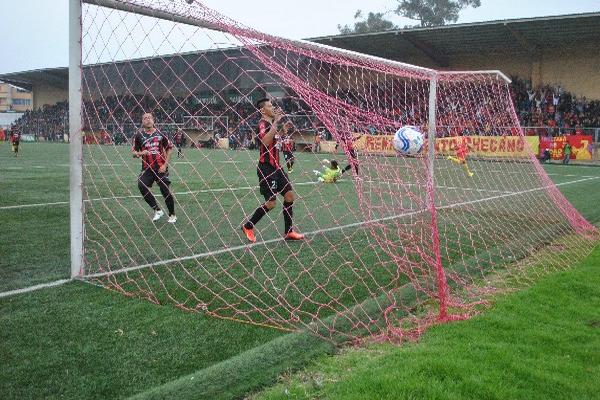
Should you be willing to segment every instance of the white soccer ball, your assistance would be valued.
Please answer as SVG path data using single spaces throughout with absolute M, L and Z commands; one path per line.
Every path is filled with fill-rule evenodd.
M 404 126 L 399 129 L 395 134 L 393 139 L 393 143 L 394 147 L 399 153 L 411 155 L 415 155 L 419 153 L 422 149 L 424 144 L 424 136 L 416 127 L 412 126 Z

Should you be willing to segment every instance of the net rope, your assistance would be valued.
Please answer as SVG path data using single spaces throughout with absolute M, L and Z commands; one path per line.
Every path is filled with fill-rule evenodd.
M 520 129 L 507 82 L 495 73 L 446 73 L 276 37 L 246 27 L 197 1 L 190 4 L 182 0 L 119 0 L 110 7 L 83 3 L 82 17 L 85 232 L 85 279 L 120 293 L 216 317 L 292 331 L 304 329 L 336 342 L 372 337 L 390 339 L 413 337 L 434 321 L 466 317 L 477 311 L 487 292 L 511 287 L 572 264 L 590 251 L 598 233 L 563 196 L 540 165 Z M 261 117 L 253 102 L 267 96 L 287 114 L 282 122 L 291 121 L 297 160 L 290 177 L 296 196 L 293 225 L 307 237 L 303 242 L 283 241 L 282 201 L 256 225 L 257 243 L 249 244 L 240 227 L 265 200 L 258 191 L 257 154 L 250 141 Z M 171 139 L 180 131 L 186 141 L 181 159 L 175 150 L 168 166 L 178 222 L 151 221 L 152 212 L 137 189 L 141 161 L 131 157 L 131 138 L 139 130 L 143 112 L 153 113 L 158 129 Z M 396 153 L 390 138 L 399 127 L 410 125 L 428 133 L 429 99 L 432 77 L 437 83 L 435 140 L 414 157 Z M 312 170 L 320 170 L 324 158 L 351 166 L 338 183 L 319 183 Z M 469 149 L 467 160 L 472 176 L 450 159 L 464 139 Z M 164 210 L 164 202 L 156 186 L 151 189 Z M 435 160 L 428 159 L 429 145 L 435 146 Z M 314 141 L 317 134 L 323 136 L 319 152 Z

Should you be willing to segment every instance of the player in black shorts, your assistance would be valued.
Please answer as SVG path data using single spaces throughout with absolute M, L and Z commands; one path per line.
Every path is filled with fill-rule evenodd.
M 343 149 L 346 154 L 348 158 L 349 164 L 345 166 L 343 170 L 342 169 L 342 174 L 349 171 L 353 166 L 357 176 L 359 173 L 359 164 L 357 154 L 354 148 L 354 142 L 360 138 L 361 136 L 354 138 L 350 134 L 346 134 L 341 138 L 341 142 L 343 145 Z M 336 149 L 338 148 L 338 144 L 336 144 Z
M 20 133 L 15 130 L 14 130 L 10 136 L 10 137 L 12 144 L 12 150 L 14 154 L 15 158 L 16 157 L 18 156 L 20 140 Z
M 295 161 L 295 157 L 293 153 L 294 142 L 291 137 L 292 133 L 291 129 L 293 128 L 293 124 L 289 121 L 284 124 L 283 131 L 284 137 L 283 135 L 281 147 L 283 153 L 287 168 L 289 173 L 293 173 L 293 166 Z
M 174 209 L 174 199 L 169 187 L 170 183 L 168 169 L 168 165 L 173 148 L 172 142 L 163 134 L 154 127 L 154 119 L 152 114 L 147 113 L 142 116 L 142 124 L 143 130 L 134 135 L 132 152 L 133 156 L 142 158 L 142 171 L 138 178 L 138 187 L 146 202 L 154 211 L 153 223 L 157 221 L 165 214 L 158 205 L 156 199 L 150 190 L 154 182 L 157 183 L 164 198 L 168 209 L 169 214 L 168 223 L 175 223 L 177 220 Z
M 183 157 L 182 149 L 183 143 L 183 134 L 181 130 L 178 130 L 173 137 L 175 145 L 177 149 L 177 158 L 179 158 Z
M 280 140 L 277 129 L 277 124 L 283 116 L 282 111 L 274 108 L 270 100 L 265 98 L 258 101 L 257 106 L 262 116 L 258 124 L 257 137 L 259 148 L 259 161 L 257 171 L 259 182 L 260 192 L 266 201 L 255 210 L 251 218 L 241 227 L 249 242 L 256 242 L 254 227 L 266 214 L 276 206 L 276 194 L 282 195 L 284 199 L 283 206 L 283 213 L 285 225 L 284 234 L 284 240 L 303 240 L 305 236 L 292 230 L 293 206 L 295 198 L 292 186 L 287 175 L 279 163 Z

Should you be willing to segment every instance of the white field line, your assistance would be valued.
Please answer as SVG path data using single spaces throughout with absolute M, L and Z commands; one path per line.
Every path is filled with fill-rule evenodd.
M 207 189 L 173 193 L 177 196 L 199 194 L 206 193 L 218 193 L 231 191 L 250 190 L 258 189 L 258 186 L 244 186 L 242 187 L 233 187 L 225 188 Z M 36 203 L 7 206 L 1 206 L 0 210 L 10 210 L 26 208 L 51 206 L 60 205 L 68 205 L 69 201 L 58 201 L 60 202 Z M 438 189 L 459 190 L 495 193 L 512 193 L 514 192 L 499 191 L 491 189 L 483 189 L 447 186 L 437 186 Z M 131 195 L 129 196 L 101 197 L 102 198 L 85 199 L 84 202 L 90 202 L 116 200 L 135 199 L 135 198 L 142 199 L 142 195 Z M 294 186 L 306 186 L 319 184 L 319 182 L 309 181 L 307 182 L 293 183 Z M 404 184 L 404 186 L 413 186 L 416 184 L 412 184 Z M 385 182 L 378 182 L 378 184 L 385 184 Z M 368 181 L 366 183 L 372 183 L 375 181 Z
M 211 252 L 203 253 L 181 258 L 167 260 L 156 263 L 122 269 L 105 273 L 101 273 L 83 276 L 78 279 L 99 277 L 124 273 L 149 267 L 162 265 L 178 261 L 183 261 L 240 250 L 281 241 L 284 238 L 278 238 L 247 245 L 242 245 Z M 509 193 L 481 199 L 438 207 L 437 210 L 447 209 L 503 198 L 547 189 L 553 186 L 546 186 L 544 187 L 536 188 L 525 191 Z M 384 218 L 377 220 L 359 222 L 338 227 L 334 227 L 307 233 L 309 235 L 323 233 L 363 225 L 368 223 L 379 222 L 415 215 L 425 211 L 422 210 Z M 0 292 L 0 298 L 6 297 L 61 285 L 70 282 L 71 280 L 66 279 L 5 292 Z M 592 177 L 584 179 L 557 184 L 556 186 L 563 186 L 600 178 L 600 177 Z
M 219 250 L 192 255 L 168 260 L 164 260 L 159 262 L 130 267 L 108 272 L 85 275 L 80 278 L 84 279 L 89 278 L 94 278 L 134 271 L 150 267 L 165 265 L 175 262 L 181 262 L 205 257 L 209 257 L 217 255 L 255 247 L 277 242 L 284 241 L 284 238 L 277 238 L 254 243 L 225 248 Z M 363 221 L 345 225 L 322 229 L 303 233 L 309 236 L 364 225 L 368 223 L 381 222 L 418 214 L 419 214 L 428 210 L 423 209 L 418 211 L 367 221 Z
M 175 195 L 189 195 L 205 193 L 217 193 L 230 191 L 247 190 L 253 190 L 258 188 L 258 186 L 245 186 L 242 187 L 210 189 L 206 189 L 194 191 L 180 192 L 176 192 Z M 0 210 L 9 210 L 25 208 L 50 206 L 59 205 L 68 205 L 69 201 L 59 201 L 61 202 L 36 203 L 8 206 L 1 206 Z M 510 194 L 515 192 L 493 190 L 494 189 L 483 189 L 448 186 L 436 186 L 437 189 L 459 190 L 481 192 L 497 193 Z M 114 200 L 120 200 L 136 198 L 142 198 L 141 195 L 133 195 L 129 196 L 104 197 L 83 200 L 85 202 L 103 201 Z M 600 176 L 584 176 L 583 179 L 575 181 L 558 184 L 555 186 L 560 186 L 567 184 L 577 183 L 588 180 L 600 179 Z M 315 185 L 319 182 L 308 181 L 310 182 L 302 182 L 292 184 L 298 186 Z M 576 177 L 580 177 L 577 175 L 566 175 L 548 174 L 553 176 Z M 405 186 L 414 186 L 414 184 L 405 184 Z
M 29 287 L 4 292 L 0 292 L 0 298 L 8 297 L 19 294 L 26 293 L 42 289 L 47 288 L 58 286 L 67 283 L 71 281 L 70 279 L 64 279 L 62 280 L 58 280 L 53 282 L 41 284 Z
M 133 267 L 124 268 L 113 271 L 99 273 L 81 276 L 82 279 L 110 276 L 135 271 L 151 267 L 160 266 L 176 262 L 180 262 L 222 254 L 255 247 L 277 242 L 284 241 L 283 237 L 249 244 L 241 245 L 208 252 L 150 263 Z M 350 224 L 317 230 L 310 232 L 305 232 L 305 235 L 309 236 L 344 229 L 360 226 L 372 223 L 383 222 L 419 214 L 427 211 L 427 209 L 420 210 L 368 221 L 363 221 Z M 546 186 L 518 192 L 505 193 L 495 196 L 437 207 L 436 210 L 441 210 L 454 208 L 462 206 L 475 204 L 508 197 L 549 189 L 554 186 Z M 563 183 L 555 186 L 561 186 L 578 183 L 592 179 L 600 179 L 600 177 L 596 177 L 565 183 Z
M 173 193 L 176 195 L 189 195 L 205 193 L 217 193 L 230 191 L 249 190 L 258 189 L 258 186 L 246 186 L 242 187 L 236 187 L 212 189 L 207 189 L 192 191 Z M 0 207 L 0 210 L 7 210 L 25 208 L 58 205 L 68 205 L 69 201 L 59 201 L 61 202 L 41 203 L 37 203 L 18 205 Z M 131 195 L 129 196 L 101 197 L 102 198 L 85 199 L 84 202 L 106 201 L 111 200 L 120 200 L 136 198 L 142 199 L 142 195 Z M 293 185 L 298 186 L 315 185 L 319 183 L 311 181 L 307 182 L 293 183 Z

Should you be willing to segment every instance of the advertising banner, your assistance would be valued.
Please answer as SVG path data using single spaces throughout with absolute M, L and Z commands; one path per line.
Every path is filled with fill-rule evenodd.
M 529 153 L 537 151 L 539 147 L 539 138 L 536 136 L 525 137 L 519 136 L 467 136 L 465 137 L 469 151 L 469 155 L 477 157 L 528 157 Z M 356 149 L 365 153 L 388 154 L 392 155 L 396 153 L 393 144 L 393 136 L 389 135 L 363 135 L 354 142 Z M 436 154 L 446 155 L 455 153 L 460 139 L 459 137 L 436 138 Z M 427 151 L 425 147 L 423 151 Z
M 578 135 L 566 135 L 564 136 L 551 137 L 551 136 L 541 138 L 539 146 L 539 152 L 540 158 L 545 149 L 549 149 L 552 160 L 562 160 L 564 156 L 565 145 L 568 143 L 571 147 L 571 154 L 570 159 L 579 160 L 592 160 L 592 144 L 593 140 L 592 136 Z

